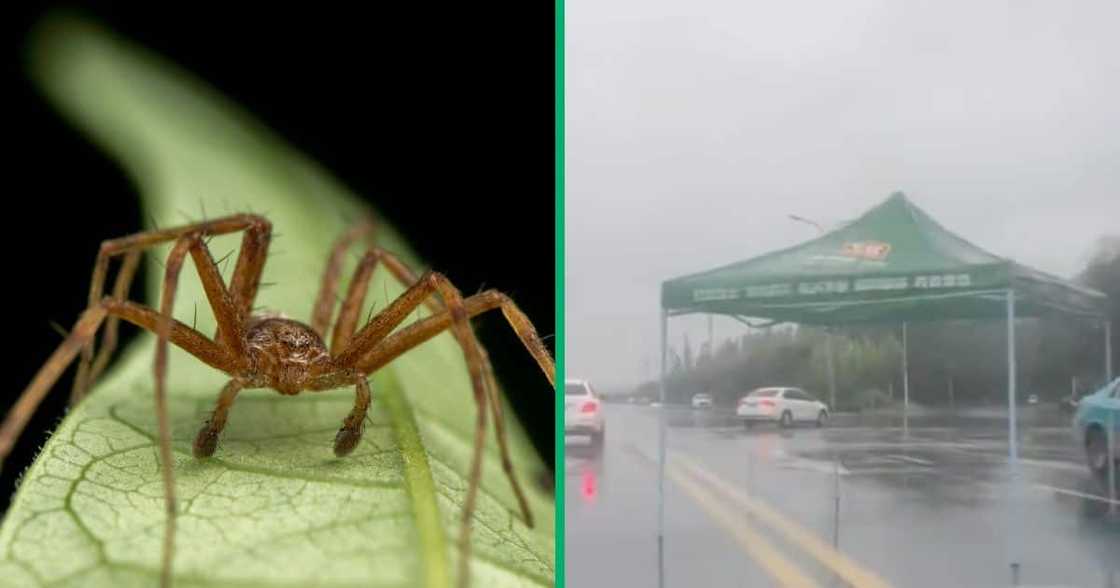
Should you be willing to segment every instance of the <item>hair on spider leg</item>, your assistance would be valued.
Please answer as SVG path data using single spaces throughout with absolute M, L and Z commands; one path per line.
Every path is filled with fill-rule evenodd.
M 48 325 L 57 333 L 64 339 L 65 339 L 69 336 L 69 332 L 57 322 L 53 320 L 48 320 Z
M 228 266 L 228 261 L 229 259 L 235 251 L 232 249 L 221 258 L 215 262 L 219 267 L 220 272 L 224 275 Z
M 367 424 L 373 425 L 372 417 L 368 411 L 363 418 L 363 428 Z M 372 373 L 365 378 L 367 386 L 372 390 L 373 389 L 372 378 L 373 380 Z
M 176 209 L 176 212 L 182 217 L 183 217 L 188 225 L 192 225 L 197 223 L 197 220 L 189 214 L 181 209 Z
M 376 300 L 371 305 L 367 313 L 366 324 L 367 324 L 371 321 L 374 314 L 374 310 L 376 309 Z

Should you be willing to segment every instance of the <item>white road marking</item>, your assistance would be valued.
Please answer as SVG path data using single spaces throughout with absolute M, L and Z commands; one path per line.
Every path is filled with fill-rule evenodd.
M 1083 472 L 1087 468 L 1082 464 L 1051 460 L 1040 460 L 1028 459 L 1020 457 L 1019 463 L 1024 465 L 1044 468 L 1059 469 L 1065 471 L 1070 471 Z
M 934 461 L 902 455 L 893 454 L 886 456 L 887 457 L 897 460 L 905 461 L 911 463 L 922 465 L 933 465 Z
M 849 475 L 856 476 L 902 475 L 927 475 L 935 472 L 929 468 L 907 467 L 892 467 L 890 468 L 862 468 L 854 471 Z
M 851 473 L 843 464 L 835 465 L 831 462 L 794 458 L 788 458 L 777 463 L 778 467 L 784 469 L 791 469 L 832 475 L 838 472 L 840 476 L 845 476 Z
M 1110 504 L 1120 505 L 1120 500 L 1112 500 L 1106 497 L 1085 493 L 1075 490 L 1057 487 L 1041 484 L 1034 484 L 1034 487 L 1060 494 L 1068 495 L 1084 499 Z

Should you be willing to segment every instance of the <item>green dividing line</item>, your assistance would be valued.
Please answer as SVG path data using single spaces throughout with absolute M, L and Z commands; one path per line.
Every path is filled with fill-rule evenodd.
M 413 508 L 420 544 L 421 565 L 423 569 L 424 585 L 429 588 L 443 588 L 451 585 L 446 541 L 436 500 L 436 492 L 431 470 L 410 405 L 398 386 L 384 386 L 379 394 L 388 411 L 404 463 L 404 473 Z

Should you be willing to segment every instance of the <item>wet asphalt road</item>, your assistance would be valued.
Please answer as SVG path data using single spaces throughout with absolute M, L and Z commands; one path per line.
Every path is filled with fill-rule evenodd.
M 1108 488 L 1090 476 L 1068 426 L 1068 418 L 1024 411 L 1021 421 L 1021 491 L 1015 493 L 1007 463 L 1006 423 L 994 415 L 911 418 L 907 435 L 896 421 L 837 417 L 828 428 L 755 426 L 749 431 L 719 411 L 668 410 L 670 466 L 665 484 L 664 586 L 907 586 L 926 587 L 1011 586 L 1010 552 L 1019 563 L 1020 586 L 1120 587 L 1120 515 L 1111 515 Z M 607 437 L 603 452 L 594 451 L 584 437 L 569 437 L 566 443 L 566 577 L 568 587 L 657 586 L 657 408 L 606 404 Z

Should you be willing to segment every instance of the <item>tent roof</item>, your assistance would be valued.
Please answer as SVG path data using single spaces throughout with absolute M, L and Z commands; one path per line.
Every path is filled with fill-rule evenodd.
M 699 273 L 668 280 L 662 284 L 662 306 L 674 314 L 701 312 L 763 318 L 811 324 L 833 324 L 962 318 L 992 318 L 1005 316 L 1005 294 L 1008 289 L 1016 291 L 1016 316 L 1038 316 L 1056 313 L 1095 317 L 1103 316 L 1104 294 L 1027 267 L 988 252 L 945 229 L 898 191 L 848 225 L 796 246 Z

